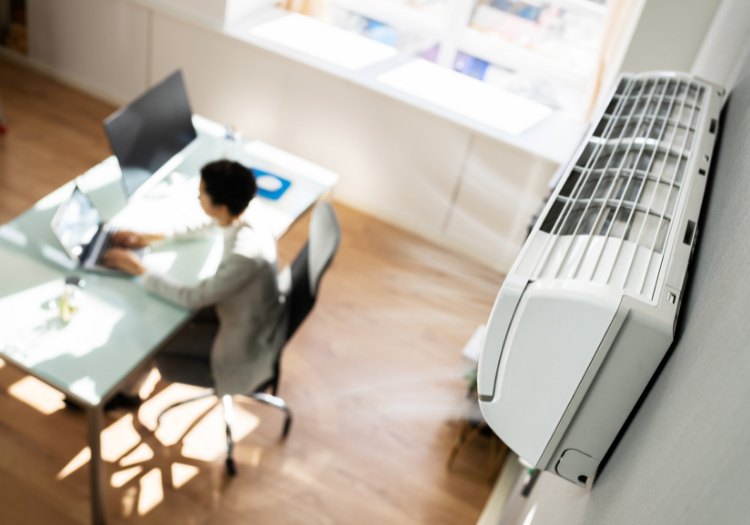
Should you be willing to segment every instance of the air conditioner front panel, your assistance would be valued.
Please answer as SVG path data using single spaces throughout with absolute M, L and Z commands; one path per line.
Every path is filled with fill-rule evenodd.
M 669 318 L 655 319 L 651 314 L 650 307 L 644 308 L 641 303 L 625 297 L 617 314 L 623 316 L 623 322 L 618 326 L 613 327 L 615 332 L 610 346 L 603 348 L 601 362 L 579 388 L 580 392 L 580 403 L 574 395 L 574 409 L 569 411 L 570 422 L 560 428 L 560 434 L 551 441 L 554 448 L 544 468 L 552 469 L 566 450 L 574 449 L 583 451 L 598 462 L 602 460 L 633 407 L 634 401 L 638 399 L 651 378 L 651 374 L 640 373 L 644 370 L 655 370 L 663 358 L 672 340 L 672 327 Z
M 493 421 L 493 427 L 510 447 L 528 462 L 535 464 L 539 461 L 585 374 L 618 308 L 621 298 L 601 287 L 592 302 L 591 286 L 574 283 L 543 283 L 537 282 L 527 287 L 519 304 L 505 341 L 505 346 L 513 349 L 501 358 L 494 398 L 481 406 L 485 416 Z M 571 349 L 565 352 L 548 352 L 555 347 Z

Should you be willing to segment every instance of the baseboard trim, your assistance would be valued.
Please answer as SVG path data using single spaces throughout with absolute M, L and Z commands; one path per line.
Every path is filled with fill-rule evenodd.
M 506 267 L 502 262 L 475 251 L 460 243 L 441 234 L 437 234 L 421 226 L 412 223 L 355 198 L 347 197 L 335 191 L 333 199 L 402 230 L 416 235 L 452 252 L 464 255 L 490 269 L 506 275 L 510 270 L 512 263 Z

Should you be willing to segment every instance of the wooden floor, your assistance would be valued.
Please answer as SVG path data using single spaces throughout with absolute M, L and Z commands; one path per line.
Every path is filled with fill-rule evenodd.
M 248 402 L 238 402 L 236 425 L 238 476 L 230 481 L 225 474 L 220 407 L 209 401 L 175 411 L 159 430 L 153 433 L 155 414 L 172 400 L 189 396 L 190 388 L 158 381 L 140 411 L 117 411 L 107 414 L 102 441 L 108 480 L 108 511 L 112 523 L 197 524 L 407 524 L 454 525 L 475 523 L 489 493 L 487 487 L 447 471 L 445 461 L 457 431 L 457 419 L 465 405 L 460 350 L 479 324 L 487 319 L 502 276 L 347 207 L 336 204 L 344 234 L 339 254 L 322 284 L 318 305 L 284 353 L 280 393 L 293 409 L 296 418 L 287 442 L 278 442 L 280 414 Z M 85 524 L 89 522 L 85 416 L 62 408 L 60 394 L 5 364 L 0 369 L 0 524 Z M 100 123 L 114 108 L 0 57 L 0 93 L 10 133 L 0 137 L 0 222 L 8 221 L 46 194 L 110 155 Z M 304 221 L 279 243 L 282 261 L 290 260 L 307 238 Z M 474 468 L 483 468 L 482 455 L 476 455 Z

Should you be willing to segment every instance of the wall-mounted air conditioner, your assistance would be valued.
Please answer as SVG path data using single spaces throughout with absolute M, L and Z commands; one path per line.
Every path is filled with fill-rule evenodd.
M 607 107 L 565 172 L 502 286 L 489 319 L 479 364 L 478 389 L 482 413 L 496 434 L 527 462 L 583 486 L 596 470 L 672 342 L 687 269 L 697 235 L 697 225 L 716 136 L 724 89 L 680 73 L 622 75 Z

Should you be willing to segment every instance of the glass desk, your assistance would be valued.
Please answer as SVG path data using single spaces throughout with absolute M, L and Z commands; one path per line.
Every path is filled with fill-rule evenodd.
M 106 524 L 105 491 L 101 454 L 103 406 L 131 378 L 146 371 L 152 357 L 169 336 L 189 321 L 193 313 L 146 292 L 138 278 L 85 272 L 69 258 L 49 226 L 59 205 L 70 195 L 75 183 L 70 182 L 36 203 L 32 208 L 0 229 L 0 357 L 64 393 L 86 409 L 91 453 L 90 472 L 93 524 Z M 74 181 L 91 197 L 103 217 L 118 227 L 140 230 L 157 230 L 202 214 L 197 199 L 200 166 L 223 157 L 225 150 L 224 127 L 197 116 L 194 121 L 199 137 L 196 145 L 167 180 L 155 186 L 141 198 L 128 204 L 122 188 L 118 163 L 112 156 Z M 332 190 L 339 178 L 335 173 L 258 141 L 242 141 L 232 146 L 236 161 L 278 175 L 292 182 L 288 190 L 276 201 L 255 197 L 247 213 L 258 215 L 268 222 L 277 238 L 318 201 Z M 222 239 L 217 236 L 192 241 L 164 242 L 143 259 L 146 266 L 168 273 L 186 283 L 195 283 L 213 274 L 218 266 L 222 252 Z M 62 321 L 55 303 L 63 291 L 65 278 L 71 275 L 83 277 L 86 281 L 84 301 L 80 309 L 67 324 Z

